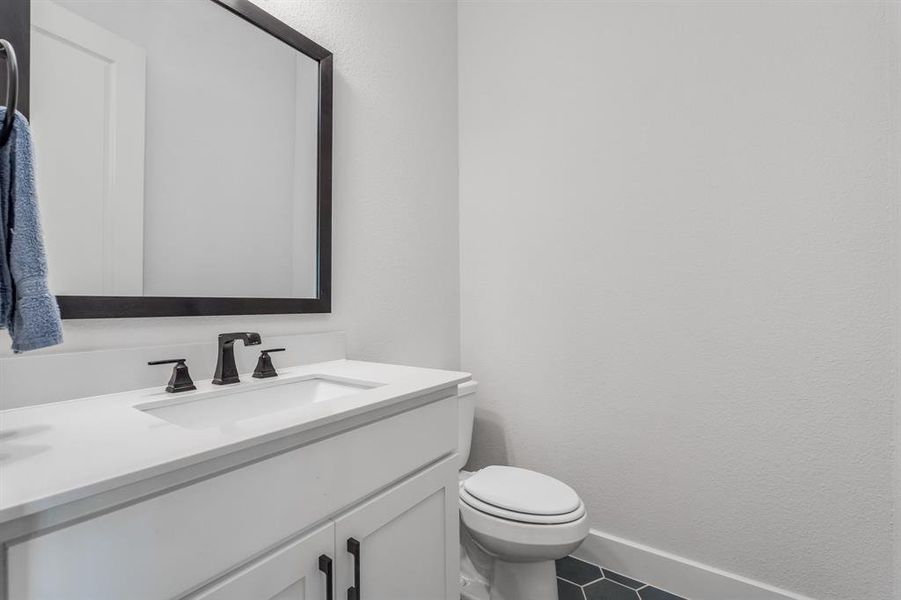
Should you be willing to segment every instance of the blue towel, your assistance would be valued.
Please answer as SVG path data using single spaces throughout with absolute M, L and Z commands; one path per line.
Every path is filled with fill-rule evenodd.
M 13 352 L 22 352 L 62 343 L 62 327 L 59 310 L 55 297 L 50 293 L 47 280 L 47 266 L 36 194 L 32 140 L 27 120 L 16 112 L 13 132 L 6 145 L 0 148 L 0 329 L 5 328 L 10 332 Z M 0 124 L 7 110 L 0 106 Z

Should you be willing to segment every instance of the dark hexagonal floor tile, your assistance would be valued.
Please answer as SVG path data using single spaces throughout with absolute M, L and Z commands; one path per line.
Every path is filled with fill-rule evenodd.
M 640 600 L 686 600 L 683 598 L 675 595 L 653 587 L 648 586 L 639 591 Z
M 562 579 L 558 578 L 557 583 L 559 600 L 586 600 L 581 587 Z
M 610 580 L 605 579 L 591 584 L 584 588 L 585 595 L 587 600 L 640 600 L 638 593 L 634 590 Z
M 564 558 L 556 561 L 556 570 L 559 577 L 579 585 L 583 585 L 597 580 L 603 577 L 600 567 L 572 557 L 568 556 Z
M 644 586 L 645 584 L 641 582 L 607 569 L 601 569 L 606 578 L 636 590 Z

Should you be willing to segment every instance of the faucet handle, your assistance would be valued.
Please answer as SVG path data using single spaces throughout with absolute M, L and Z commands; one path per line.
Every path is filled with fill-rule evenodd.
M 274 348 L 272 349 L 261 350 L 260 356 L 255 370 L 252 376 L 255 378 L 267 378 L 276 377 L 278 374 L 273 364 L 269 354 L 275 352 L 281 352 L 286 350 L 286 348 Z
M 190 376 L 189 371 L 184 358 L 172 359 L 153 361 L 146 363 L 150 366 L 175 363 L 171 377 L 166 388 L 166 392 L 173 393 L 195 390 L 196 388 Z

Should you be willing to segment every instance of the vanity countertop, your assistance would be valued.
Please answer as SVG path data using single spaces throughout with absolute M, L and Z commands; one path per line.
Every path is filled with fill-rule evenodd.
M 23 517 L 281 438 L 289 437 L 299 445 L 320 436 L 326 428 L 346 419 L 372 414 L 375 421 L 380 410 L 410 399 L 452 387 L 471 378 L 468 373 L 347 360 L 339 360 L 280 369 L 278 381 L 253 379 L 248 375 L 242 376 L 242 382 L 228 388 L 252 390 L 315 376 L 370 382 L 377 386 L 346 396 L 214 427 L 191 429 L 170 423 L 134 407 L 171 398 L 183 399 L 221 389 L 207 381 L 197 382 L 197 391 L 172 395 L 159 387 L 0 411 L 0 523 Z

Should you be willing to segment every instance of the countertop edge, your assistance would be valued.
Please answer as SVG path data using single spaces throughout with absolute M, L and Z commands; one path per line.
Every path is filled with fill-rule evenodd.
M 452 396 L 451 390 L 459 384 L 472 379 L 468 373 L 445 371 L 448 376 L 445 380 L 410 391 L 370 404 L 310 421 L 294 424 L 283 428 L 194 453 L 106 479 L 93 482 L 0 509 L 0 541 L 27 534 L 36 527 L 33 521 L 40 517 L 40 530 L 53 526 L 55 521 L 66 522 L 79 518 L 81 513 L 89 514 L 101 512 L 198 481 L 256 461 L 390 417 Z M 125 491 L 126 499 L 119 498 L 116 492 L 136 487 L 153 480 L 159 480 L 159 484 L 131 492 Z M 187 470 L 194 472 L 167 484 L 163 479 Z M 56 516 L 46 520 L 44 513 L 61 512 Z M 110 495 L 109 502 L 104 502 L 101 497 Z M 209 469 L 196 469 L 205 463 Z

